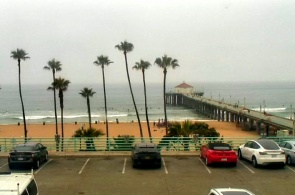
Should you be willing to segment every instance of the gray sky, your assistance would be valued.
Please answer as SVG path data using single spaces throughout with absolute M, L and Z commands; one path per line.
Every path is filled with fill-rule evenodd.
M 52 83 L 52 73 L 42 69 L 51 58 L 61 61 L 63 70 L 56 75 L 69 80 L 73 83 L 93 83 L 102 81 L 101 68 L 92 64 L 100 54 L 107 55 L 114 63 L 105 69 L 107 83 L 127 82 L 125 66 L 123 53 L 115 49 L 115 45 L 125 40 L 134 44 L 134 50 L 128 56 L 131 81 L 135 83 L 142 83 L 142 75 L 140 71 L 131 70 L 132 66 L 141 59 L 149 61 L 153 64 L 157 57 L 161 57 L 165 54 L 179 60 L 180 67 L 174 70 L 168 70 L 167 82 L 172 82 L 241 81 L 283 81 L 294 80 L 295 60 L 295 0 L 290 0 L 169 0 L 24 0 L 0 0 L 0 84 L 17 83 L 17 62 L 10 57 L 11 51 L 20 48 L 24 49 L 32 58 L 22 63 L 22 84 L 41 83 Z M 162 82 L 163 74 L 161 69 L 154 65 L 146 73 L 146 82 Z

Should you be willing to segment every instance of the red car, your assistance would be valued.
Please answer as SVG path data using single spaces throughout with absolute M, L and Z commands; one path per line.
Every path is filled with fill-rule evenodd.
M 232 149 L 230 145 L 226 143 L 209 143 L 207 144 L 202 146 L 200 150 L 200 157 L 205 159 L 205 164 L 208 166 L 214 163 L 226 163 L 231 164 L 234 166 L 236 166 L 237 162 L 237 156 L 236 152 Z

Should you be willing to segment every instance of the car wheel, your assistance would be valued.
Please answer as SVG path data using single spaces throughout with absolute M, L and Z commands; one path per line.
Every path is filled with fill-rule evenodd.
M 156 167 L 160 169 L 162 165 L 160 164 Z
M 37 161 L 36 160 L 34 167 L 35 165 L 35 167 L 37 170 L 40 166 L 40 160 L 38 158 Z
M 255 156 L 253 156 L 252 159 L 252 163 L 253 167 L 257 167 L 258 166 L 257 161 Z
M 241 161 L 243 158 L 241 150 L 239 148 L 238 152 L 238 156 Z
M 236 167 L 237 165 L 237 163 L 233 163 L 233 167 Z
M 205 157 L 205 163 L 208 167 L 209 166 L 208 159 L 209 158 Z
M 287 156 L 287 157 L 286 161 L 288 165 L 291 165 L 292 164 L 292 160 L 290 156 Z
M 9 163 L 8 165 L 9 169 L 13 169 L 13 165 Z

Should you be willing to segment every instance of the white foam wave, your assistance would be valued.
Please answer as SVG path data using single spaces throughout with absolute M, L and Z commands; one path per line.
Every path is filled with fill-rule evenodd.
M 258 111 L 273 112 L 282 112 L 286 110 L 287 108 L 282 107 L 280 108 L 253 108 L 253 110 Z

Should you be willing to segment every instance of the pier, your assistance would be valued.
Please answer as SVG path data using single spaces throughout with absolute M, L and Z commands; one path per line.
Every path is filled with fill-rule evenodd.
M 202 97 L 197 94 L 189 94 L 175 93 L 169 92 L 171 93 L 166 93 L 166 103 L 169 105 L 178 105 L 187 107 L 195 109 L 196 112 L 208 117 L 209 118 L 215 120 L 227 122 L 233 122 L 244 130 L 252 131 L 257 131 L 258 134 L 268 136 L 272 135 L 276 135 L 278 130 L 284 130 L 288 135 L 291 131 L 294 137 L 294 120 L 280 117 L 276 116 L 263 112 L 256 111 L 236 104 L 231 104 Z

